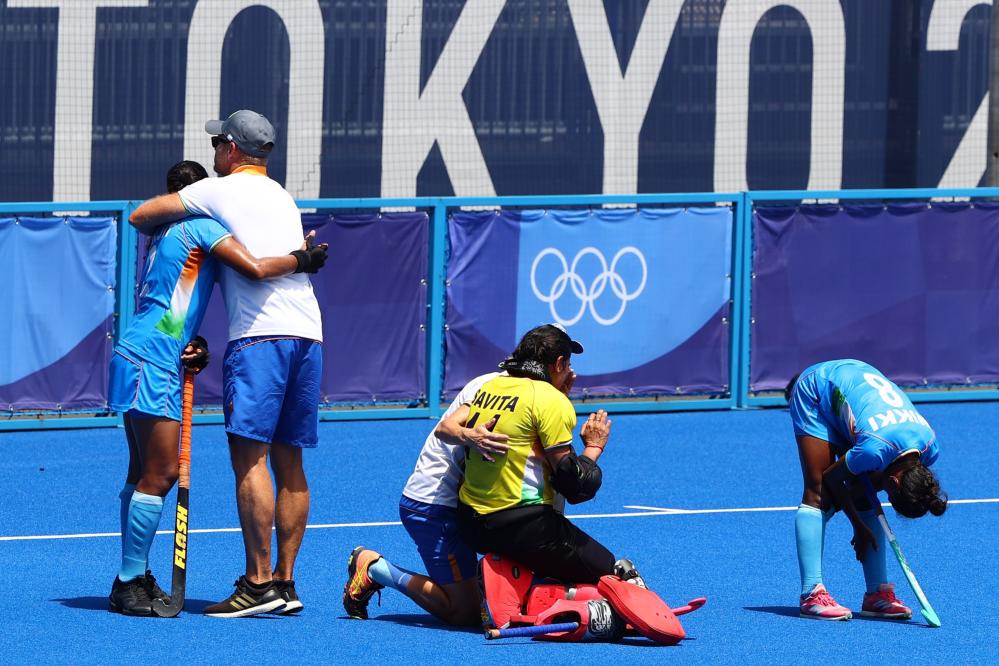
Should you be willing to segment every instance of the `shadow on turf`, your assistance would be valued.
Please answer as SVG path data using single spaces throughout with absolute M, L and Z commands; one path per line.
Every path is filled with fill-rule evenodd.
M 104 596 L 88 596 L 72 598 L 53 599 L 53 601 L 69 608 L 96 611 L 108 612 L 108 599 Z M 203 614 L 204 608 L 216 602 L 210 600 L 196 599 L 186 599 L 184 607 L 184 614 Z M 273 619 L 274 616 L 268 615 L 253 616 L 256 619 Z
M 482 630 L 477 627 L 460 627 L 448 625 L 430 615 L 424 614 L 391 614 L 371 617 L 370 620 L 391 622 L 400 625 L 422 628 L 442 630 L 453 632 L 476 634 L 482 635 Z M 619 644 L 637 647 L 665 647 L 643 638 L 637 637 L 629 637 L 618 641 Z M 542 644 L 546 641 L 533 641 L 529 638 L 512 639 L 487 641 L 489 645 L 509 645 L 529 643 Z M 349 619 L 342 615 L 341 619 Z
M 749 611 L 767 613 L 775 615 L 790 617 L 799 618 L 800 610 L 798 606 L 766 606 L 762 607 L 744 607 L 744 609 Z
M 744 610 L 759 612 L 788 617 L 800 618 L 798 606 L 771 606 L 769 607 L 744 607 Z M 922 627 L 926 626 L 917 620 L 907 621 L 903 621 L 891 619 L 865 616 L 855 613 L 850 621 L 861 621 L 887 623 L 891 623 L 916 627 Z
M 386 615 L 373 616 L 369 620 L 390 622 L 401 625 L 412 627 L 434 629 L 462 633 L 482 634 L 482 630 L 477 627 L 469 627 L 451 626 L 427 614 L 390 614 Z M 341 619 L 350 619 L 345 616 L 341 616 Z

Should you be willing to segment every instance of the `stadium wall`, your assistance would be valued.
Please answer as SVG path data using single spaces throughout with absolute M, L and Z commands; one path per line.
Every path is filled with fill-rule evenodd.
M 210 146 L 202 130 L 205 120 L 248 106 L 274 119 L 280 137 L 271 172 L 299 198 L 592 194 L 978 186 L 985 168 L 990 2 L 951 0 L 872 2 L 868 0 L 649 0 L 641 2 L 557 0 L 5 0 L 0 12 L 0 201 L 78 201 L 145 198 L 162 190 L 166 166 L 185 158 L 210 163 Z
M 999 188 L 959 190 L 786 191 L 612 196 L 299 200 L 305 226 L 331 245 L 331 261 L 313 281 L 324 315 L 323 419 L 433 418 L 468 378 L 493 369 L 526 330 L 544 321 L 560 321 L 588 350 L 573 361 L 579 377 L 572 395 L 579 410 L 652 411 L 728 408 L 782 404 L 781 390 L 790 377 L 808 364 L 832 358 L 859 357 L 876 365 L 921 401 L 999 399 L 999 355 L 992 340 L 999 315 L 999 242 Z M 136 201 L 54 204 L 0 204 L 0 281 L 10 286 L 0 294 L 0 307 L 10 319 L 0 330 L 0 429 L 113 425 L 118 421 L 107 410 L 107 365 L 113 345 L 132 318 L 145 243 L 125 221 Z M 216 292 L 202 328 L 217 359 L 198 381 L 199 422 L 220 422 L 221 354 L 227 341 L 224 309 Z

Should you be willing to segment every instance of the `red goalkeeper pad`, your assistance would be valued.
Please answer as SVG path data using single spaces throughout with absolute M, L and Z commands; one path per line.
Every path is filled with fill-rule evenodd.
M 615 576 L 600 577 L 598 589 L 608 600 L 615 611 L 642 635 L 658 643 L 672 645 L 679 643 L 685 636 L 685 631 L 673 612 L 654 592 L 626 582 Z
M 482 599 L 481 613 L 484 630 L 507 627 L 514 616 L 521 616 L 533 579 L 533 571 L 517 563 L 493 554 L 486 554 L 479 562 L 479 582 Z
M 562 599 L 584 601 L 605 598 L 599 592 L 596 585 L 590 584 L 582 584 L 571 586 L 555 582 L 543 582 L 534 585 L 530 590 L 526 604 L 526 616 L 538 616 L 553 605 L 557 601 Z

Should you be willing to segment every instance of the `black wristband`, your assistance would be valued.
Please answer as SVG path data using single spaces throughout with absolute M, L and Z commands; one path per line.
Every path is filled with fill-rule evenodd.
M 290 255 L 295 257 L 297 262 L 295 273 L 300 273 L 305 271 L 308 266 L 308 255 L 306 251 L 301 249 L 290 252 Z

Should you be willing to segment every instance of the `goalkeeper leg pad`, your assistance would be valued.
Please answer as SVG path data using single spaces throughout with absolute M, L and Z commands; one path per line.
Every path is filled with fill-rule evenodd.
M 479 562 L 478 579 L 482 601 L 481 614 L 484 629 L 499 628 L 506 628 L 514 616 L 520 616 L 533 581 L 533 573 L 529 568 L 495 554 L 485 554 Z
M 640 634 L 658 643 L 672 645 L 679 643 L 685 636 L 685 631 L 671 608 L 652 591 L 624 581 L 615 576 L 602 576 L 598 584 L 598 589 L 607 599 L 615 611 Z

